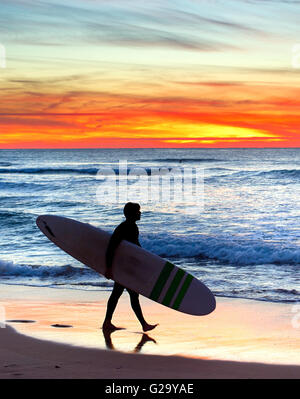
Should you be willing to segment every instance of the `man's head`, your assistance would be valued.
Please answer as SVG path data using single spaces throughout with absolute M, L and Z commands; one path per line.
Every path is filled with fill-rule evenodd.
M 140 210 L 140 205 L 136 203 L 128 202 L 124 207 L 123 211 L 126 218 L 126 219 L 135 221 L 140 220 L 141 213 Z

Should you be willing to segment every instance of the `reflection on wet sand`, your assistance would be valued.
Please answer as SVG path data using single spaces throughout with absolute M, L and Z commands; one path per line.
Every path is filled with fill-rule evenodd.
M 152 342 L 156 344 L 158 343 L 151 337 L 147 334 L 143 333 L 141 339 L 133 350 L 133 353 L 137 353 L 140 352 L 144 345 L 148 342 Z M 102 330 L 102 331 L 107 349 L 114 350 L 116 350 L 112 342 L 112 338 L 111 337 L 112 333 L 116 331 L 117 330 Z

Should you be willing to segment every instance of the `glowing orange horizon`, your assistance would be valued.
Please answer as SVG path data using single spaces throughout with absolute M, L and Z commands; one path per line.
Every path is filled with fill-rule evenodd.
M 298 113 L 300 101 L 294 99 L 300 94 L 300 90 L 290 87 L 281 90 L 281 97 L 275 97 L 278 87 L 269 90 L 268 94 L 261 95 L 261 85 L 219 85 L 203 82 L 207 99 L 199 99 L 198 90 L 193 87 L 186 92 L 186 86 L 181 94 L 164 97 L 145 95 L 115 95 L 108 93 L 82 92 L 75 99 L 63 97 L 59 94 L 40 94 L 38 102 L 35 94 L 29 93 L 10 94 L 7 98 L 6 112 L 0 113 L 0 124 L 1 128 L 0 149 L 27 148 L 187 148 L 296 147 L 300 147 L 300 137 L 298 133 L 299 121 Z M 45 112 L 42 105 L 46 104 L 55 111 Z M 222 92 L 224 87 L 230 87 L 230 91 Z

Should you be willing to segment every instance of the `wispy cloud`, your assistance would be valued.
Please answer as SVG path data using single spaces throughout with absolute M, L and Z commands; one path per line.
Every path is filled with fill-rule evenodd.
M 185 49 L 207 51 L 220 51 L 226 48 L 239 48 L 240 44 L 231 35 L 235 33 L 258 35 L 265 34 L 262 30 L 248 24 L 237 22 L 228 17 L 209 17 L 201 15 L 204 10 L 198 7 L 187 11 L 190 0 L 186 3 L 165 1 L 159 1 L 148 3 L 135 0 L 128 2 L 119 1 L 111 2 L 77 2 L 76 6 L 71 2 L 59 3 L 61 2 L 38 1 L 32 2 L 28 1 L 4 0 L 2 9 L 3 17 L 2 29 L 7 30 L 9 39 L 14 43 L 33 45 L 69 46 L 71 43 L 78 46 L 84 43 L 93 43 L 115 45 L 181 48 Z

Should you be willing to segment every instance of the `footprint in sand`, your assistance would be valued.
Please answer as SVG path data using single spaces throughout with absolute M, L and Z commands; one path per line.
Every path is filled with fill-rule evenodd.
M 74 326 L 70 325 L 58 324 L 55 324 L 51 325 L 51 327 L 60 328 L 71 328 Z
M 34 323 L 37 321 L 33 320 L 6 320 L 7 323 Z

